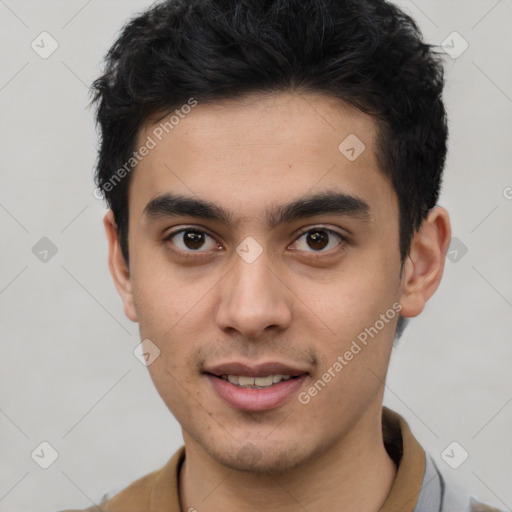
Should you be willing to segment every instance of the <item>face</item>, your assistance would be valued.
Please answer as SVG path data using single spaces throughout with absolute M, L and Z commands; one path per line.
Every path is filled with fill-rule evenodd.
M 133 172 L 129 192 L 129 269 L 120 288 L 128 317 L 140 324 L 141 339 L 150 339 L 161 352 L 148 368 L 160 396 L 182 426 L 186 443 L 228 467 L 254 471 L 287 471 L 371 429 L 381 407 L 383 386 L 404 289 L 400 274 L 397 198 L 388 180 L 378 168 L 375 152 L 376 124 L 372 118 L 337 100 L 318 94 L 249 95 L 242 100 L 197 105 L 159 141 L 154 135 L 158 122 L 148 123 L 139 135 L 140 146 L 151 137 L 157 142 Z

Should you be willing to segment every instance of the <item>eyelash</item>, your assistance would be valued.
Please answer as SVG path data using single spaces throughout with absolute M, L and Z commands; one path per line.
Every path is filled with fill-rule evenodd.
M 329 254 L 333 251 L 339 251 L 343 247 L 348 244 L 348 239 L 343 235 L 337 231 L 331 229 L 320 225 L 307 228 L 301 231 L 294 240 L 293 244 L 297 243 L 300 238 L 309 233 L 313 233 L 316 231 L 328 233 L 329 237 L 333 236 L 339 239 L 337 246 L 327 251 L 303 251 L 311 258 L 317 258 L 321 257 L 326 254 Z
M 350 241 L 338 231 L 319 225 L 302 229 L 290 245 L 296 244 L 303 236 L 316 231 L 325 232 L 330 236 L 334 236 L 338 238 L 339 242 L 336 247 L 325 251 L 302 251 L 295 249 L 292 250 L 305 253 L 307 257 L 312 259 L 324 257 L 324 255 L 330 254 L 334 251 L 341 251 Z M 184 259 L 195 259 L 203 257 L 207 257 L 211 255 L 211 251 L 184 251 L 175 247 L 171 240 L 177 235 L 189 231 L 197 232 L 205 235 L 215 240 L 215 237 L 203 229 L 192 227 L 186 227 L 169 233 L 163 240 L 167 245 L 168 249 L 173 253 Z M 220 243 L 216 242 L 217 246 L 217 250 L 219 250 Z
M 181 258 L 186 259 L 197 259 L 203 257 L 207 257 L 211 255 L 211 251 L 184 251 L 179 249 L 175 247 L 173 243 L 171 242 L 172 238 L 179 234 L 184 232 L 191 231 L 203 234 L 215 240 L 215 237 L 203 229 L 192 227 L 184 227 L 186 228 L 181 228 L 168 234 L 163 240 L 167 245 L 168 250 L 177 255 Z M 217 243 L 217 246 L 221 245 Z

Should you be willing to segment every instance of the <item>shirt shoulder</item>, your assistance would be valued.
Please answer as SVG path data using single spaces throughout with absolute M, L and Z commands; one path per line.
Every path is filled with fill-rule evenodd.
M 92 506 L 85 509 L 67 509 L 59 512 L 126 512 L 134 510 L 141 512 L 149 512 L 149 506 L 151 493 L 156 477 L 161 470 L 157 470 L 133 482 L 123 490 L 107 501 Z
M 150 512 L 164 505 L 169 512 L 179 512 L 178 485 L 178 476 L 180 467 L 184 459 L 184 449 L 183 447 L 172 456 L 165 466 L 142 477 L 132 483 L 108 500 L 84 509 L 66 509 L 59 512 Z

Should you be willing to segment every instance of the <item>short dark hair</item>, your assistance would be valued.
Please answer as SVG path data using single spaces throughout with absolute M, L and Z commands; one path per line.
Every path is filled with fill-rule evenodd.
M 399 243 L 402 263 L 408 254 L 412 237 L 438 199 L 446 154 L 447 122 L 442 97 L 444 82 L 442 60 L 435 46 L 425 43 L 415 22 L 397 7 L 382 0 L 168 0 L 157 4 L 125 25 L 119 37 L 107 54 L 104 74 L 94 82 L 93 89 L 101 137 L 96 174 L 96 183 L 114 213 L 123 254 L 128 263 L 128 171 L 137 164 L 133 158 L 140 129 L 150 116 L 187 104 L 191 98 L 200 103 L 239 97 L 250 93 L 288 91 L 325 93 L 350 104 L 375 118 L 378 130 L 376 155 L 382 172 L 389 178 L 397 195 L 399 207 Z M 120 180 L 118 171 L 124 166 L 125 171 Z

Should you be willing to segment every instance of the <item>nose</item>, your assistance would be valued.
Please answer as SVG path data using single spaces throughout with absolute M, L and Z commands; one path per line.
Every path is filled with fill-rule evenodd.
M 292 316 L 289 301 L 289 293 L 287 289 L 275 275 L 276 271 L 269 268 L 264 252 L 257 260 L 249 263 L 236 256 L 235 267 L 218 285 L 219 302 L 216 312 L 217 326 L 225 332 L 236 331 L 245 337 L 251 339 L 256 339 L 269 330 L 285 330 L 290 324 Z

